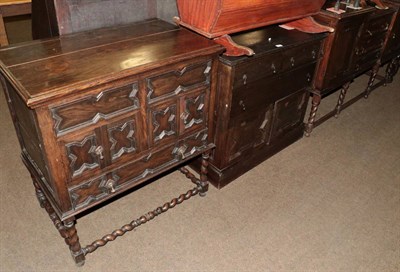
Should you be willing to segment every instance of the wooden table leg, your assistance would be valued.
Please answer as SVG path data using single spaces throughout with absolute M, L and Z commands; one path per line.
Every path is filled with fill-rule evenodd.
M 321 95 L 315 94 L 313 94 L 312 97 L 312 106 L 309 118 L 305 128 L 305 136 L 308 137 L 309 137 L 314 127 L 314 123 L 316 118 L 316 114 L 321 101 Z
M 4 23 L 3 16 L 4 15 L 0 14 L 0 46 L 5 46 L 9 44 L 5 27 Z
M 366 87 L 364 98 L 366 98 L 366 100 L 369 96 L 373 85 L 376 77 L 379 70 L 380 64 L 380 62 L 377 62 L 373 68 L 372 71 L 368 84 L 367 89 Z
M 65 240 L 66 244 L 69 246 L 71 254 L 77 266 L 82 266 L 85 262 L 85 256 L 83 251 L 79 242 L 79 238 L 77 234 L 77 231 L 75 227 L 75 219 L 73 218 L 69 219 L 64 222 L 62 222 L 55 212 L 45 195 L 42 191 L 35 177 L 32 175 L 33 182 L 40 205 L 46 210 L 55 227 L 56 227 L 60 234 Z
M 350 86 L 351 82 L 348 82 L 342 87 L 336 107 L 336 111 L 335 118 L 339 118 L 338 117 L 341 111 L 342 107 L 344 103 L 345 97 Z
M 391 83 L 393 80 L 394 75 L 398 72 L 400 64 L 400 56 L 399 56 L 395 58 L 387 65 L 387 66 L 385 78 L 385 84 Z

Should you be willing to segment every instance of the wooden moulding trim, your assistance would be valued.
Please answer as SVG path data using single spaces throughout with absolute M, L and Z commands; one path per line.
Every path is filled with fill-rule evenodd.
M 19 81 L 13 77 L 11 72 L 4 64 L 0 59 L 0 72 L 7 78 L 9 82 L 12 86 L 17 92 L 19 96 L 23 99 L 25 103 L 27 103 L 30 97 L 27 91 Z

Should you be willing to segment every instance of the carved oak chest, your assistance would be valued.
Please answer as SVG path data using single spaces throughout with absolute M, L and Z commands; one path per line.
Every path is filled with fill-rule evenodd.
M 209 127 L 213 120 L 212 112 L 215 94 L 216 58 L 223 48 L 198 35 L 158 20 L 150 20 L 136 24 L 79 33 L 52 39 L 22 44 L 0 50 L 1 78 L 22 150 L 22 158 L 32 175 L 40 203 L 49 213 L 54 223 L 69 246 L 75 261 L 81 265 L 84 261 L 84 256 L 110 241 L 196 194 L 207 191 L 207 152 L 213 147 Z M 184 168 L 180 170 L 197 185 L 194 189 L 107 236 L 84 248 L 80 246 L 74 223 L 76 215 L 200 154 L 204 155 L 202 176 L 198 180 Z

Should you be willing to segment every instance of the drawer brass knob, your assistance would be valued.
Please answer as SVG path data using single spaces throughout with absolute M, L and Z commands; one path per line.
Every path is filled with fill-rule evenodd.
M 104 158 L 103 152 L 104 150 L 102 146 L 98 146 L 95 150 L 95 154 L 98 156 L 99 156 L 100 160 L 103 160 Z
M 115 190 L 114 185 L 115 181 L 111 179 L 109 180 L 108 181 L 106 185 L 107 189 L 109 189 L 110 194 L 111 193 L 115 193 Z
M 181 160 L 185 159 L 186 158 L 185 153 L 188 147 L 185 145 L 180 146 L 179 148 L 175 148 L 174 152 L 173 152 L 175 155 L 176 159 Z
M 294 57 L 291 57 L 290 62 L 292 67 L 296 66 L 295 65 L 295 61 Z
M 242 101 L 244 100 L 240 100 L 239 103 L 240 107 L 241 106 L 243 111 L 246 111 L 246 107 L 244 102 Z
M 316 57 L 316 53 L 314 49 L 311 53 L 312 55 L 312 59 L 315 59 Z
M 274 63 L 272 63 L 271 67 L 273 74 L 276 74 L 277 73 L 276 68 Z
M 312 78 L 310 73 L 307 73 L 306 78 L 307 76 L 307 82 L 311 82 L 311 78 Z

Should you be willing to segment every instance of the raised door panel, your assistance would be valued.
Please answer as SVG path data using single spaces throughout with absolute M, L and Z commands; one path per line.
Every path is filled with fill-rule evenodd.
M 271 135 L 271 144 L 275 140 L 280 136 L 301 125 L 302 125 L 307 105 L 308 99 L 307 95 L 308 93 L 306 89 L 302 89 L 295 93 L 279 100 L 275 104 L 274 113 L 274 117 Z
M 208 101 L 207 93 L 204 89 L 196 92 L 185 95 L 180 98 L 180 135 L 186 134 L 206 127 L 207 123 L 208 104 L 205 102 Z
M 227 136 L 228 146 L 228 154 L 227 159 L 229 163 L 236 161 L 243 153 L 269 141 L 270 132 L 272 121 L 273 105 L 267 105 L 263 108 L 249 114 L 244 114 L 230 121 L 228 137 Z
M 109 151 L 111 163 L 115 163 L 125 158 L 131 158 L 137 154 L 141 151 L 140 142 L 140 129 L 138 126 L 138 121 L 137 114 L 134 114 L 132 117 L 107 125 L 108 153 Z
M 104 167 L 104 150 L 99 136 L 101 132 L 97 129 L 89 134 L 77 136 L 74 140 L 62 141 L 65 147 L 66 153 L 68 160 L 68 166 L 70 173 L 71 178 L 77 177 L 87 172 Z
M 179 134 L 178 121 L 179 107 L 178 103 L 176 99 L 171 99 L 163 103 L 151 106 L 149 110 L 148 117 L 149 132 L 151 145 L 163 144 L 167 144 L 172 142 L 178 138 Z

